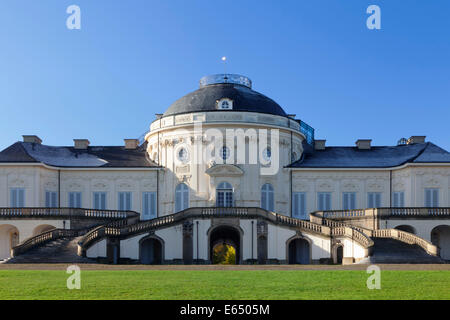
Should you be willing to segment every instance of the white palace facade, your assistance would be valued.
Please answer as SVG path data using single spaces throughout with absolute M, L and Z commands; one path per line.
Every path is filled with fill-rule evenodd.
M 358 139 L 354 146 L 334 147 L 314 138 L 314 129 L 294 115 L 288 114 L 273 100 L 253 90 L 251 80 L 243 76 L 227 74 L 201 78 L 199 89 L 177 100 L 162 114 L 157 115 L 144 139 L 126 139 L 122 146 L 91 146 L 88 139 L 75 139 L 73 146 L 47 146 L 36 135 L 28 135 L 0 152 L 0 259 L 3 263 L 26 262 L 106 262 L 110 263 L 179 264 L 212 263 L 213 248 L 219 244 L 228 244 L 236 249 L 236 263 L 288 263 L 299 264 L 322 263 L 444 263 L 450 261 L 450 153 L 418 135 L 403 139 L 393 146 L 372 146 L 370 139 Z

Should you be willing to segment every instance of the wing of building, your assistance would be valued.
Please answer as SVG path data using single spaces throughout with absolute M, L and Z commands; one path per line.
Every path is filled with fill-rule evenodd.
M 175 101 L 164 113 L 157 114 L 143 140 L 125 138 L 122 146 L 91 146 L 88 139 L 75 139 L 72 146 L 48 146 L 36 135 L 27 135 L 0 152 L 0 258 L 13 262 L 36 258 L 39 248 L 60 238 L 77 239 L 75 257 L 60 257 L 61 262 L 77 257 L 117 263 L 217 263 L 218 247 L 223 246 L 235 253 L 235 263 L 334 263 L 379 262 L 442 262 L 450 259 L 450 153 L 421 136 L 413 136 L 392 146 L 373 146 L 371 139 L 357 139 L 354 146 L 327 146 L 325 140 L 314 139 L 314 129 L 296 115 L 288 114 L 275 101 L 253 89 L 251 80 L 244 76 L 224 74 L 204 77 L 200 81 L 200 88 Z M 43 263 L 49 257 L 41 256 Z

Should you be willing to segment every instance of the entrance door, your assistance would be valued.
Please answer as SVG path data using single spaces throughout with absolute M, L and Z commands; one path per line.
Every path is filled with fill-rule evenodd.
M 289 255 L 289 264 L 310 264 L 310 249 L 309 242 L 303 239 L 298 238 L 293 240 L 289 243 L 289 249 L 288 247 Z

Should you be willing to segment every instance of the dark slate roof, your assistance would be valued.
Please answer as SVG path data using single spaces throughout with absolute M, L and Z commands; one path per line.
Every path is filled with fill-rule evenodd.
M 155 163 L 148 159 L 145 144 L 135 149 L 126 149 L 122 146 L 93 146 L 86 149 L 82 150 L 64 146 L 60 147 L 50 146 L 26 142 L 17 142 L 0 152 L 0 162 L 5 163 L 42 163 L 53 166 L 60 167 L 78 167 L 82 168 L 93 167 L 114 167 L 121 168 L 142 167 L 146 168 L 153 167 L 158 167 Z
M 214 84 L 208 85 L 186 95 L 175 102 L 167 109 L 163 116 L 196 112 L 213 111 L 217 111 L 216 102 L 224 97 L 233 100 L 233 111 L 241 111 L 256 112 L 277 115 L 286 117 L 287 115 L 284 111 L 276 102 L 262 94 L 255 91 L 243 85 L 228 83 Z
M 383 168 L 400 166 L 406 163 L 450 163 L 450 153 L 430 142 L 426 143 L 394 146 L 375 146 L 368 150 L 361 150 L 356 147 L 326 147 L 325 150 L 314 150 L 303 154 L 302 158 L 288 166 L 294 168 Z

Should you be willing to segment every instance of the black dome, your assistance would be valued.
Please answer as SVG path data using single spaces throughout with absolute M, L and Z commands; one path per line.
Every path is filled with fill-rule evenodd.
M 233 100 L 233 111 L 242 111 L 263 113 L 287 117 L 287 115 L 281 107 L 276 102 L 262 94 L 258 93 L 247 86 L 241 84 L 231 83 L 216 83 L 203 86 L 199 89 L 182 97 L 172 104 L 162 116 L 166 116 L 187 113 L 210 111 L 217 111 L 216 102 L 224 97 Z

